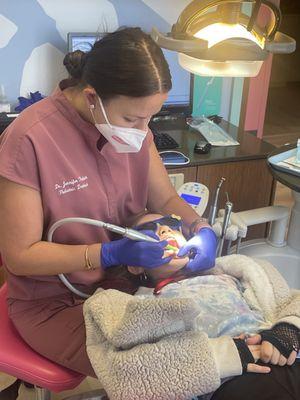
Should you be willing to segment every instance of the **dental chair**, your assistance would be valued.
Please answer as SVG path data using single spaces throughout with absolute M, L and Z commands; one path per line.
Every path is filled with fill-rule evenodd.
M 224 208 L 217 213 L 217 206 L 220 189 L 225 178 L 221 178 L 216 189 L 209 215 L 209 221 L 219 239 L 219 244 L 217 252 L 218 256 L 235 253 L 245 255 L 252 258 L 257 258 L 270 262 L 281 274 L 292 289 L 300 289 L 300 187 L 298 193 L 293 189 L 294 204 L 291 211 L 288 207 L 278 206 L 271 206 L 232 213 L 233 205 L 228 199 Z M 268 234 L 266 238 L 247 240 L 247 235 L 248 227 L 264 223 L 269 223 Z M 227 249 L 222 248 L 226 240 Z M 232 246 L 233 241 L 235 245 Z
M 47 359 L 36 352 L 28 345 L 25 343 L 9 319 L 6 301 L 7 293 L 7 285 L 5 282 L 0 289 L 0 372 L 2 372 L 34 385 L 36 396 L 36 400 L 51 400 L 51 392 L 59 393 L 66 390 L 70 390 L 75 388 L 85 379 L 84 375 L 75 372 L 61 366 Z M 104 391 L 100 390 L 96 390 L 85 394 L 68 397 L 68 400 L 94 400 L 107 399 Z M 2 264 L 0 257 L 0 269 Z
M 223 254 L 241 254 L 246 256 L 265 260 L 271 263 L 283 276 L 291 288 L 300 290 L 300 224 L 295 222 L 300 214 L 299 210 L 294 206 L 291 213 L 288 207 L 280 206 L 271 206 L 250 210 L 235 213 L 231 213 L 228 226 L 226 230 L 222 229 L 222 223 L 225 217 L 226 209 L 220 209 L 213 228 L 218 238 L 224 236 L 228 244 L 227 251 Z M 247 234 L 248 227 L 263 223 L 270 223 L 268 234 L 267 238 L 247 240 Z M 231 247 L 232 242 L 237 243 Z M 296 219 L 293 214 L 298 214 Z M 242 238 L 246 240 L 242 242 Z

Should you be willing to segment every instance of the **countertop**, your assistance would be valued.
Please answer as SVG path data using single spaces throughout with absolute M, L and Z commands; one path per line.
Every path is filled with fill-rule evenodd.
M 194 153 L 194 146 L 197 140 L 203 139 L 202 135 L 197 131 L 189 127 L 183 118 L 170 118 L 170 119 L 161 121 L 152 122 L 152 125 L 157 132 L 166 132 L 176 140 L 180 147 L 173 150 L 177 150 L 182 152 L 189 157 L 191 162 L 187 165 L 180 166 L 180 168 L 212 164 L 234 162 L 246 160 L 266 159 L 270 153 L 274 151 L 275 147 L 251 134 L 239 129 L 235 126 L 226 121 L 222 121 L 220 125 L 227 133 L 241 144 L 237 146 L 212 147 L 208 154 L 200 154 Z
M 297 192 L 300 192 L 300 177 L 289 173 L 288 172 L 286 173 L 273 167 L 272 164 L 268 163 L 271 172 L 274 178 L 286 186 Z M 292 149 L 297 147 L 295 142 L 294 144 L 286 145 L 279 148 L 278 148 L 271 153 L 270 156 L 273 156 Z

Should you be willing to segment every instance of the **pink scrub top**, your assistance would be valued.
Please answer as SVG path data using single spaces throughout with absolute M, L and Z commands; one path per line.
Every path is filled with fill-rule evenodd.
M 34 189 L 40 192 L 44 215 L 42 240 L 47 240 L 48 230 L 56 220 L 68 217 L 86 217 L 125 226 L 129 218 L 145 211 L 148 195 L 149 147 L 153 139 L 149 131 L 140 151 L 136 153 L 116 153 L 111 144 L 105 141 L 95 126 L 82 119 L 63 94 L 63 90 L 57 89 L 54 94 L 24 110 L 0 138 L 0 175 L 14 182 Z M 31 300 L 54 296 L 65 293 L 66 289 L 57 276 L 16 276 L 8 271 L 9 299 Z M 64 225 L 54 232 L 53 242 L 65 244 L 87 244 L 110 241 L 113 237 L 106 230 L 92 226 L 72 223 Z M 80 285 L 80 289 L 91 286 L 100 281 L 100 270 L 82 271 L 67 275 L 69 280 Z M 81 263 L 84 268 L 84 255 Z

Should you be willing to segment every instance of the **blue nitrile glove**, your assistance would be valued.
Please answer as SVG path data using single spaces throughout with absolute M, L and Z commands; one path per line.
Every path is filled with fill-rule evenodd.
M 20 97 L 18 97 L 19 103 L 19 105 L 15 107 L 15 111 L 19 112 L 23 111 L 23 110 L 36 102 L 37 102 L 43 99 L 46 96 L 40 95 L 42 94 L 38 91 L 33 93 L 31 91 L 30 94 L 30 98 Z
M 162 241 L 157 243 L 144 241 L 136 241 L 126 238 L 113 241 L 106 243 L 102 243 L 101 250 L 101 264 L 104 269 L 117 265 L 121 265 L 121 264 L 139 267 L 149 268 L 149 269 L 157 267 L 167 263 L 173 258 L 171 257 L 162 258 L 164 253 L 164 247 L 168 244 L 167 241 Z M 143 233 L 154 238 L 159 239 L 154 232 L 144 230 Z
M 214 232 L 211 228 L 207 227 L 203 227 L 180 249 L 177 255 L 179 257 L 183 257 L 187 255 L 192 250 L 195 254 L 194 258 L 190 259 L 190 260 L 186 266 L 187 271 L 191 272 L 195 272 L 211 268 L 215 265 L 216 252 L 217 246 L 217 238 Z

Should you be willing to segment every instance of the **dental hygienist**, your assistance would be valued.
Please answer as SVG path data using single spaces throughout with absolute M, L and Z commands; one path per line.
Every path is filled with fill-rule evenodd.
M 163 257 L 164 242 L 133 241 L 127 238 L 113 237 L 108 231 L 88 225 L 66 224 L 57 229 L 51 243 L 46 241 L 49 228 L 58 220 L 68 217 L 85 217 L 124 226 L 133 226 L 146 211 L 163 214 L 174 213 L 181 216 L 186 229 L 192 237 L 181 251 L 182 257 L 192 248 L 195 256 L 187 265 L 190 270 L 211 267 L 214 261 L 212 248 L 215 238 L 211 228 L 198 220 L 197 215 L 177 194 L 172 186 L 155 147 L 148 126 L 151 116 L 159 111 L 171 88 L 170 72 L 161 50 L 148 35 L 137 28 L 126 28 L 107 35 L 93 46 L 92 50 L 85 55 L 80 52 L 67 56 L 64 62 L 72 78 L 62 81 L 55 93 L 23 111 L 0 138 L 0 251 L 7 271 L 9 315 L 19 333 L 34 350 L 57 363 L 86 375 L 95 376 L 86 351 L 86 338 L 83 314 L 83 299 L 68 290 L 56 274 L 65 274 L 80 291 L 92 293 L 98 287 L 118 289 L 132 293 L 137 289 L 118 266 L 123 264 L 151 268 L 167 263 L 169 259 Z M 288 329 L 284 325 L 284 332 L 269 332 L 267 360 L 280 369 L 278 384 L 270 372 L 270 367 L 253 363 L 261 356 L 260 338 L 253 338 L 251 345 L 240 339 L 239 346 L 229 337 L 223 337 L 206 353 L 218 372 L 219 379 L 248 372 L 258 372 L 263 374 L 247 374 L 221 385 L 213 400 L 246 399 L 255 390 L 253 398 L 261 400 L 269 399 L 268 389 L 281 393 L 283 376 L 290 392 L 291 382 L 295 382 L 295 394 L 299 386 L 299 369 L 293 365 L 299 346 L 299 332 L 294 325 Z M 175 359 L 177 378 L 193 356 L 192 350 L 181 363 Z M 209 388 L 213 387 L 211 376 L 207 373 L 202 376 L 196 368 L 195 372 L 201 384 L 204 380 Z M 189 348 L 189 340 L 182 338 L 182 348 Z M 156 371 L 160 374 L 166 364 L 159 364 Z M 274 347 L 283 338 L 279 351 Z M 291 354 L 287 360 L 281 352 Z M 293 397 L 276 397 L 288 399 Z
M 152 212 L 164 214 L 174 213 L 181 216 L 187 229 L 197 235 L 200 229 L 215 240 L 211 229 L 198 219 L 197 215 L 177 194 L 171 184 L 154 144 L 148 125 L 150 118 L 160 110 L 171 88 L 171 78 L 168 66 L 161 50 L 148 35 L 137 28 L 127 28 L 109 34 L 95 44 L 89 53 L 76 52 L 66 56 L 64 63 L 71 77 L 61 82 L 54 94 L 23 111 L 1 137 L 0 154 L 1 197 L 0 202 L 0 250 L 7 272 L 9 313 L 14 324 L 26 342 L 39 353 L 60 364 L 87 375 L 95 376 L 85 350 L 85 329 L 82 312 L 83 300 L 72 293 L 62 283 L 56 275 L 62 273 L 81 291 L 92 293 L 98 286 L 127 288 L 130 292 L 134 290 L 115 266 L 125 264 L 153 268 L 169 261 L 163 254 L 164 243 L 140 242 L 113 236 L 106 230 L 80 224 L 67 224 L 56 230 L 52 244 L 46 241 L 48 229 L 59 219 L 69 217 L 87 217 L 124 226 L 132 226 L 146 208 Z M 200 242 L 193 245 L 197 253 L 191 264 L 200 263 L 203 268 L 212 267 L 214 259 L 205 260 L 201 251 Z

